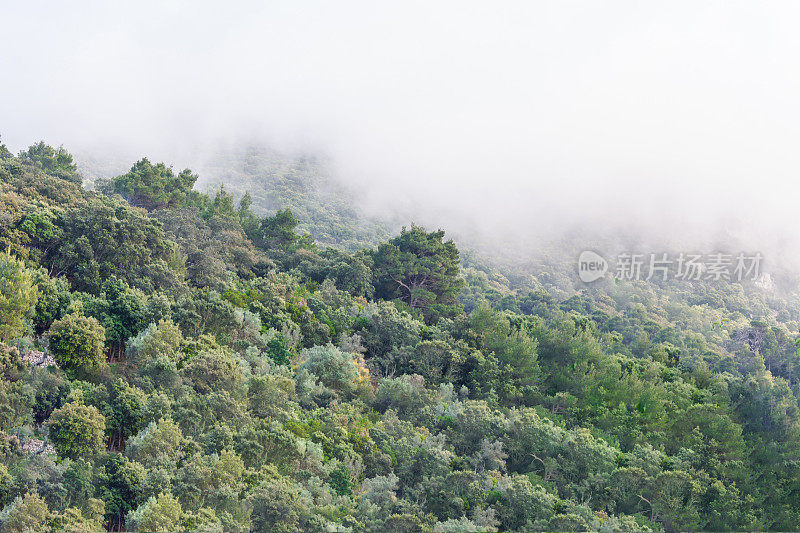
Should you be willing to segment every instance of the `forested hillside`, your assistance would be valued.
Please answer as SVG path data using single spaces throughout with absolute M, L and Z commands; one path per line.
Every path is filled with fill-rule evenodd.
M 379 222 L 364 215 L 358 207 L 356 192 L 332 176 L 329 166 L 315 157 L 291 155 L 254 146 L 217 151 L 204 165 L 202 171 L 206 178 L 200 185 L 200 189 L 218 189 L 221 185 L 227 188 L 238 198 L 249 192 L 254 212 L 262 215 L 276 210 L 289 208 L 298 220 L 300 230 L 311 233 L 318 242 L 351 251 L 358 251 L 391 237 L 386 228 L 390 223 L 389 219 Z
M 351 532 L 793 530 L 800 530 L 800 357 L 796 343 L 800 306 L 797 295 L 749 283 L 609 281 L 581 288 L 563 257 L 544 256 L 520 268 L 501 268 L 459 248 L 443 231 L 411 225 L 394 235 L 361 223 L 356 210 L 318 200 L 313 184 L 254 155 L 229 165 L 226 188 L 207 194 L 196 191 L 197 173 L 142 159 L 123 174 L 85 191 L 71 154 L 40 143 L 15 156 L 0 144 L 0 525 L 3 531 L 334 531 Z M 240 164 L 273 167 L 270 181 L 243 181 Z M 332 228 L 315 243 L 307 224 Z
M 351 251 L 356 251 L 372 246 L 390 237 L 389 227 L 398 226 L 395 215 L 377 220 L 365 215 L 360 208 L 356 192 L 334 176 L 325 162 L 309 155 L 295 154 L 245 144 L 241 146 L 224 146 L 192 157 L 199 163 L 197 190 L 211 192 L 212 197 L 221 187 L 240 200 L 246 193 L 254 214 L 262 215 L 289 208 L 298 221 L 298 231 L 311 233 L 318 243 Z M 106 179 L 125 172 L 130 163 L 121 155 L 98 157 L 94 154 L 85 154 L 78 164 L 78 169 L 82 172 L 85 186 L 93 188 L 102 184 Z

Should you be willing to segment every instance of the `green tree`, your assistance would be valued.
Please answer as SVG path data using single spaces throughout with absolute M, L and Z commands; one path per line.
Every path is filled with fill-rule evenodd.
M 329 481 L 329 484 L 337 494 L 351 496 L 353 490 L 354 484 L 352 480 L 350 471 L 344 463 L 339 463 L 335 469 L 331 473 Z
M 142 484 L 145 477 L 145 470 L 139 463 L 129 460 L 121 454 L 109 454 L 108 458 L 100 475 L 99 495 L 105 503 L 105 517 L 110 526 L 109 530 L 122 530 L 125 515 L 138 506 L 140 501 Z
M 152 324 L 127 342 L 127 357 L 130 362 L 136 364 L 141 375 L 148 378 L 154 386 L 169 389 L 176 385 L 179 381 L 177 365 L 181 356 L 179 351 L 183 338 L 180 328 L 170 321 L 161 320 L 157 324 Z
M 36 494 L 29 493 L 22 496 L 18 497 L 7 507 L 0 512 L 0 524 L 3 532 L 7 532 L 44 533 L 49 531 L 48 522 L 50 515 L 47 504 L 43 498 Z
M 239 392 L 244 381 L 244 377 L 237 362 L 228 349 L 205 349 L 191 359 L 182 370 L 182 375 L 190 380 L 197 391 L 202 394 L 206 394 L 216 391 L 226 391 L 233 394 Z
M 73 403 L 69 403 L 53 412 L 47 422 L 50 432 L 50 437 L 59 454 L 73 459 L 90 456 L 104 449 L 104 433 L 106 425 L 104 417 L 96 407 Z
M 278 533 L 297 533 L 314 530 L 321 531 L 326 530 L 324 520 L 314 514 L 313 504 L 308 494 L 286 478 L 278 478 L 267 482 L 252 493 L 251 504 L 253 509 L 251 518 L 253 531 L 272 531 Z
M 56 149 L 40 141 L 40 142 L 30 146 L 27 151 L 21 151 L 18 158 L 32 163 L 46 173 L 66 180 L 79 185 L 82 183 L 82 179 L 77 170 L 77 165 L 74 163 L 72 155 L 62 147 Z
M 358 358 L 353 354 L 343 352 L 338 348 L 330 345 L 324 346 L 316 346 L 301 351 L 299 370 L 306 370 L 318 377 L 325 386 L 335 390 L 347 393 L 354 392 L 360 383 L 364 382 L 368 377 L 365 368 L 359 364 Z
M 17 347 L 0 344 L 0 379 L 10 383 L 16 382 L 24 371 L 26 367 L 25 363 L 21 360 L 21 355 Z
M 375 291 L 372 285 L 372 272 L 370 266 L 370 258 L 366 253 L 351 254 L 332 248 L 327 248 L 319 254 L 319 262 L 312 267 L 306 274 L 314 280 L 321 283 L 327 278 L 334 282 L 337 289 L 346 291 L 355 296 L 371 297 Z
M 266 348 L 266 353 L 274 363 L 278 365 L 289 366 L 292 355 L 289 350 L 286 338 L 282 335 L 276 333 L 275 337 L 268 342 Z
M 146 297 L 142 291 L 130 288 L 126 282 L 113 276 L 103 284 L 103 292 L 108 304 L 107 312 L 102 318 L 106 333 L 106 338 L 112 349 L 116 349 L 117 355 L 121 355 L 127 339 L 136 335 L 143 326 L 146 301 Z
M 653 482 L 653 493 L 650 499 L 653 515 L 664 524 L 668 531 L 683 531 L 700 529 L 700 518 L 697 507 L 700 488 L 698 484 L 689 473 L 681 471 L 662 472 Z
M 57 372 L 52 369 L 46 372 L 36 373 L 32 384 L 36 390 L 35 399 L 33 405 L 34 421 L 38 424 L 43 423 L 55 409 L 60 407 L 65 403 L 71 388 L 69 382 L 62 372 Z
M 124 380 L 120 378 L 109 386 L 109 402 L 111 410 L 108 420 L 108 429 L 109 437 L 116 447 L 123 447 L 126 439 L 140 430 L 143 426 L 145 413 L 144 409 L 147 398 L 146 394 L 135 386 L 131 386 Z
M 151 324 L 128 342 L 127 351 L 128 357 L 140 366 L 144 366 L 151 361 L 165 356 L 177 363 L 180 358 L 179 349 L 184 340 L 180 328 L 169 320 L 161 320 L 156 324 Z
M 238 213 L 234 206 L 233 196 L 227 192 L 223 184 L 222 184 L 212 200 L 204 202 L 202 213 L 203 218 L 208 219 L 214 218 L 221 219 L 234 220 L 238 221 Z
M 92 507 L 92 503 L 96 503 L 92 497 L 95 491 L 93 475 L 93 464 L 83 459 L 78 459 L 70 462 L 63 474 L 63 483 L 68 495 L 68 505 L 80 507 Z M 99 513 L 101 518 L 103 513 Z
M 0 160 L 8 158 L 13 157 L 12 153 L 10 152 L 4 143 L 3 144 L 1 138 L 0 141 Z
M 102 527 L 103 515 L 103 504 L 102 500 L 93 499 L 94 508 L 88 510 L 86 516 L 81 508 L 72 507 L 68 508 L 54 515 L 51 524 L 52 530 L 61 533 L 100 533 L 106 530 Z
M 275 215 L 262 219 L 261 224 L 261 238 L 263 245 L 269 248 L 276 248 L 284 250 L 288 250 L 299 241 L 299 236 L 294 232 L 299 222 L 294 216 L 290 209 L 278 210 Z
M 127 443 L 125 452 L 127 456 L 139 462 L 149 469 L 165 461 L 177 462 L 183 455 L 181 447 L 183 440 L 181 428 L 170 419 L 161 419 L 157 422 L 152 422 Z
M 6 342 L 24 333 L 24 320 L 30 313 L 38 298 L 38 293 L 31 271 L 25 268 L 24 263 L 7 252 L 1 252 L 0 257 L 0 342 Z
M 50 341 L 50 348 L 58 364 L 71 376 L 89 376 L 96 372 L 105 362 L 104 354 L 105 330 L 95 318 L 74 314 L 70 314 L 53 323 L 48 333 Z
M 184 530 L 181 522 L 183 515 L 181 503 L 170 494 L 162 493 L 149 499 L 135 510 L 129 513 L 126 518 L 126 526 L 130 531 L 139 532 L 169 533 Z
M 539 367 L 536 340 L 532 339 L 522 327 L 512 327 L 510 316 L 504 313 L 497 313 L 493 311 L 485 304 L 480 304 L 472 313 L 469 318 L 470 332 L 474 343 L 485 355 L 494 354 L 502 365 L 504 379 L 512 378 L 515 385 L 523 385 L 532 386 L 539 375 Z
M 69 282 L 63 277 L 51 278 L 43 268 L 34 273 L 39 294 L 33 317 L 36 328 L 36 332 L 40 334 L 48 329 L 52 324 L 52 322 L 62 317 L 66 312 L 72 300 L 73 296 L 70 292 Z
M 167 167 L 164 163 L 152 164 L 146 157 L 134 164 L 128 173 L 114 178 L 112 186 L 114 192 L 121 194 L 132 205 L 152 210 L 167 207 L 174 207 L 185 205 L 190 198 L 192 189 L 198 177 L 188 169 L 183 170 L 176 177 L 171 167 Z
M 517 475 L 511 478 L 502 492 L 502 501 L 499 511 L 499 516 L 504 530 L 514 531 L 523 530 L 545 530 L 544 525 L 552 519 L 557 501 L 556 497 L 548 492 L 540 485 L 532 485 L 528 477 Z
M 104 281 L 114 276 L 124 280 L 130 285 L 150 292 L 155 288 L 179 285 L 183 267 L 174 243 L 166 240 L 163 228 L 159 223 L 126 203 L 106 197 L 90 197 L 85 204 L 69 208 L 59 216 L 58 223 L 62 238 L 52 246 L 43 247 L 42 264 L 55 276 L 65 275 L 74 289 L 87 291 L 96 294 L 100 293 Z
M 426 232 L 424 228 L 412 225 L 411 229 L 403 228 L 400 235 L 381 245 L 372 253 L 375 282 L 376 296 L 385 299 L 400 299 L 413 309 L 420 309 L 427 322 L 432 323 L 442 316 L 454 316 L 460 309 L 457 298 L 463 286 L 463 280 L 459 278 L 459 252 L 452 240 L 443 241 L 444 231 Z
M 248 400 L 252 416 L 262 418 L 279 419 L 286 418 L 288 412 L 296 395 L 295 388 L 295 382 L 288 377 L 271 375 L 264 375 L 260 376 L 253 376 L 248 383 Z

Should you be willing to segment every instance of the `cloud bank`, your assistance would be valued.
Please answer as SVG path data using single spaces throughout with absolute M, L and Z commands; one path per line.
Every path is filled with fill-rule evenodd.
M 80 153 L 115 153 L 201 167 L 204 155 L 224 143 L 262 143 L 282 150 L 324 154 L 339 177 L 360 191 L 364 204 L 374 211 L 406 211 L 424 222 L 491 239 L 498 234 L 534 239 L 566 230 L 602 236 L 626 228 L 691 243 L 727 235 L 748 235 L 755 246 L 799 249 L 791 234 L 798 195 L 800 128 L 800 34 L 795 30 L 800 10 L 798 3 L 680 2 L 394 2 L 138 2 L 125 6 L 116 3 L 40 1 L 0 5 L 0 135 L 16 151 L 41 138 Z

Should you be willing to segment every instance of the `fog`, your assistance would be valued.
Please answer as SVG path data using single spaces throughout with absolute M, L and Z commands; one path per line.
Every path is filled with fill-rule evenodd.
M 520 242 L 521 250 L 534 249 L 538 239 L 566 232 L 592 240 L 627 230 L 668 240 L 675 246 L 695 247 L 718 238 L 738 237 L 751 248 L 793 253 L 800 249 L 792 235 L 800 165 L 800 31 L 800 4 L 789 2 L 409 2 L 169 2 L 103 3 L 102 2 L 6 2 L 0 5 L 0 136 L 14 152 L 40 139 L 81 154 L 135 159 L 144 155 L 183 167 L 202 168 L 209 152 L 239 143 L 261 144 L 291 153 L 318 154 L 330 162 L 332 173 L 358 191 L 360 202 L 372 213 L 392 213 L 492 242 Z

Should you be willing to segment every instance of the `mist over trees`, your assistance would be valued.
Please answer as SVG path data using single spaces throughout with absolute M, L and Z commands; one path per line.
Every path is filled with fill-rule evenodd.
M 257 213 L 255 204 L 266 193 L 218 186 L 206 194 L 192 188 L 199 176 L 142 158 L 119 176 L 84 190 L 68 152 L 39 143 L 15 157 L 0 144 L 0 527 L 2 531 L 544 531 L 797 530 L 800 526 L 798 453 L 800 449 L 800 356 L 797 347 L 800 305 L 796 292 L 768 289 L 756 282 L 608 281 L 589 286 L 576 281 L 572 256 L 541 256 L 536 263 L 509 268 L 456 245 L 444 230 L 411 225 L 373 245 L 353 250 L 355 240 L 387 231 L 358 228 L 341 231 L 343 247 L 321 245 L 306 227 L 333 239 L 347 218 L 334 206 L 330 220 L 301 218 L 284 205 Z M 311 212 L 325 214 L 325 202 L 314 197 Z M 291 203 L 303 204 L 303 187 L 298 187 Z

